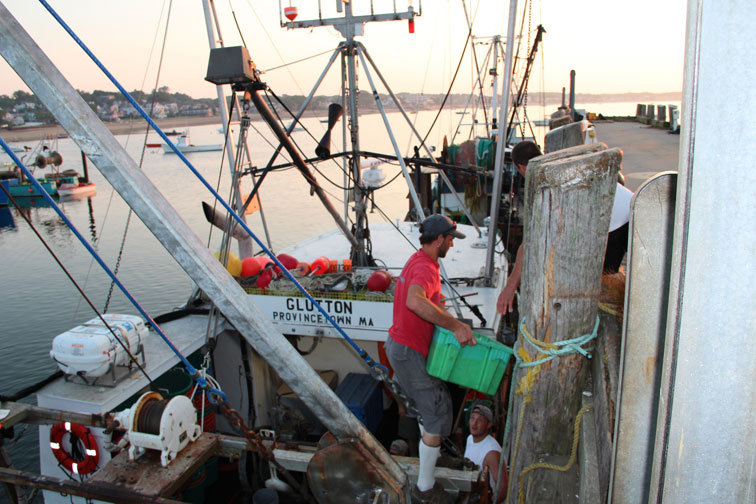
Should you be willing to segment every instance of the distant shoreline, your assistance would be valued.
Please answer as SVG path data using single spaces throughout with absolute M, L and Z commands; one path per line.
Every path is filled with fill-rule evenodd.
M 5 130 L 0 130 L 0 135 L 8 142 L 35 142 L 47 136 L 55 137 L 60 134 L 66 134 L 65 130 L 59 124 L 26 128 Z M 193 126 L 212 124 L 216 124 L 221 125 L 221 121 L 220 116 L 179 117 L 156 120 L 157 125 L 163 130 L 182 129 Z M 104 123 L 109 130 L 114 135 L 136 133 L 143 133 L 146 129 L 146 123 L 140 119 L 139 120 L 127 121 L 115 123 Z

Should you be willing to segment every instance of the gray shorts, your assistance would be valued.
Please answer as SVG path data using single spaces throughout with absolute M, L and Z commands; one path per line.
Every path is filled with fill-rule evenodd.
M 387 356 L 394 371 L 394 375 L 404 393 L 412 399 L 421 415 L 423 427 L 427 433 L 434 435 L 449 436 L 451 431 L 453 417 L 451 397 L 445 382 L 429 375 L 426 370 L 426 360 L 418 351 L 394 341 L 388 336 L 385 347 Z

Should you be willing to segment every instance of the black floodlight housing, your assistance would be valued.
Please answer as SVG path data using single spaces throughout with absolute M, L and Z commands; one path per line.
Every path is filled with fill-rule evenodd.
M 255 79 L 254 71 L 256 67 L 249 55 L 247 48 L 242 46 L 217 48 L 211 49 L 207 71 L 206 80 L 217 85 L 228 84 L 247 84 L 252 83 Z

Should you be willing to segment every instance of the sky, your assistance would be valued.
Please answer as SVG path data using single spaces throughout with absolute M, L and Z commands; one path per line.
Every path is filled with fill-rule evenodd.
M 518 3 L 518 32 L 522 22 L 533 31 L 540 22 L 546 30 L 529 89 L 557 92 L 569 84 L 569 71 L 575 69 L 577 93 L 676 92 L 682 91 L 686 0 L 636 0 L 632 3 L 607 0 L 534 0 Z M 215 86 L 205 81 L 209 46 L 201 0 L 111 0 L 46 0 L 127 90 L 151 91 L 156 84 L 197 98 L 216 97 Z M 498 0 L 426 0 L 421 3 L 422 15 L 415 20 L 415 34 L 409 34 L 407 20 L 366 24 L 362 42 L 394 92 L 445 93 L 468 34 L 463 5 L 467 8 L 476 36 L 506 35 L 509 2 Z M 342 37 L 331 27 L 289 30 L 280 27 L 278 0 L 215 0 L 224 46 L 246 45 L 258 69 L 266 71 L 261 78 L 278 94 L 307 94 Z M 37 0 L 0 0 L 77 90 L 87 91 L 116 89 Z M 5 61 L 0 58 L 0 94 L 11 95 L 16 89 L 29 90 Z M 317 18 L 318 0 L 283 0 L 283 6 L 297 6 L 300 20 Z M 408 0 L 372 0 L 375 13 L 406 10 Z M 338 94 L 338 62 L 328 75 L 317 94 Z M 465 59 L 454 91 L 465 93 L 469 89 L 472 65 Z M 320 0 L 324 18 L 336 17 L 336 0 Z M 370 8 L 370 0 L 353 0 L 356 13 Z M 360 71 L 360 88 L 368 89 L 367 77 Z M 326 53 L 286 67 L 280 65 L 322 53 Z M 522 48 L 527 45 L 527 29 L 520 40 Z M 478 45 L 479 57 L 486 51 L 486 45 Z M 163 65 L 158 65 L 164 38 Z M 166 31 L 166 16 L 170 4 L 170 17 Z M 412 2 L 416 11 L 419 0 Z

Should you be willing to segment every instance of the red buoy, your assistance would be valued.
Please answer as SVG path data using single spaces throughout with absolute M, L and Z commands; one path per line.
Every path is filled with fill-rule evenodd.
M 298 264 L 298 260 L 290 255 L 281 253 L 283 254 L 277 254 L 277 258 L 282 265 L 288 270 L 295 269 Z
M 377 270 L 368 278 L 367 284 L 368 290 L 376 292 L 385 292 L 391 283 L 392 278 L 389 272 L 385 270 Z
M 297 12 L 297 8 L 295 7 L 290 6 L 284 8 L 284 14 L 286 18 L 293 22 L 296 18 L 298 13 Z
M 272 280 L 273 276 L 273 271 L 268 270 L 261 273 L 256 282 L 257 288 L 265 288 L 269 285 Z

